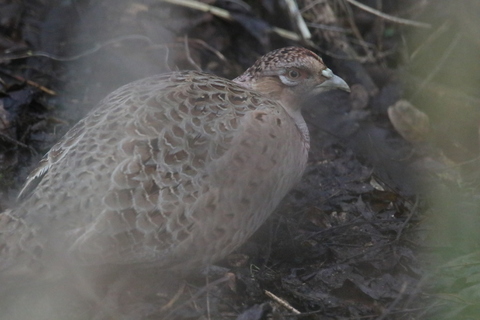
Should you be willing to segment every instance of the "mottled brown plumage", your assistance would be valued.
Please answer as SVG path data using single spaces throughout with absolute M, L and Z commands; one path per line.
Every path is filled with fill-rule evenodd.
M 225 256 L 244 242 L 265 220 L 285 195 L 299 180 L 306 165 L 310 138 L 299 108 L 304 98 L 333 88 L 348 90 L 346 83 L 332 73 L 314 53 L 302 48 L 289 47 L 274 51 L 262 57 L 242 75 L 232 81 L 208 74 L 191 71 L 177 72 L 151 77 L 125 85 L 108 96 L 45 155 L 37 169 L 33 171 L 21 192 L 18 206 L 2 215 L 0 221 L 0 274 L 13 274 L 50 268 L 111 264 L 141 264 L 165 269 L 188 270 L 211 263 Z

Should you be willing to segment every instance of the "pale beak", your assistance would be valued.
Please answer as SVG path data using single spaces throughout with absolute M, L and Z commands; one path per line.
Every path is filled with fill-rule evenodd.
M 347 83 L 341 78 L 331 72 L 330 69 L 325 69 L 329 71 L 330 72 L 323 72 L 321 73 L 325 76 L 329 75 L 329 79 L 325 81 L 321 84 L 317 86 L 315 91 L 320 92 L 328 91 L 334 89 L 338 89 L 350 92 L 350 89 Z

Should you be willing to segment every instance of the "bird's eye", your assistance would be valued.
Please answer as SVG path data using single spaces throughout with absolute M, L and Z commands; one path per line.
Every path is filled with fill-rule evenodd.
M 300 70 L 296 68 L 290 68 L 286 70 L 285 74 L 283 74 L 279 75 L 279 78 L 284 85 L 289 86 L 295 86 L 297 85 L 304 79 L 308 76 L 306 71 L 304 70 Z
M 288 77 L 292 79 L 296 79 L 300 77 L 300 72 L 294 69 L 290 69 L 289 71 L 288 69 Z

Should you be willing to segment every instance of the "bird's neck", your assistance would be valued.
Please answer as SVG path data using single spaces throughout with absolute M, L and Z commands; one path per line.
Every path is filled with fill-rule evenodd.
M 295 105 L 299 102 L 296 102 L 289 92 L 285 92 L 282 90 L 274 90 L 271 92 L 268 91 L 269 81 L 264 80 L 261 84 L 251 80 L 253 78 L 249 72 L 245 72 L 245 73 L 234 79 L 232 81 L 243 87 L 247 89 L 256 91 L 261 93 L 275 100 L 280 100 L 284 103 L 282 105 L 284 109 L 290 116 L 294 121 L 302 137 L 306 151 L 308 152 L 310 145 L 310 139 L 308 129 L 304 119 L 301 114 L 300 109 Z M 273 89 L 277 89 L 279 86 L 271 86 Z M 260 84 L 261 88 L 258 88 Z M 286 102 L 288 106 L 285 105 Z

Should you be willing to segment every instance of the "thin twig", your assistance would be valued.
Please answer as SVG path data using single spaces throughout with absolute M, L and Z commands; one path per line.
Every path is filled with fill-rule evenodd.
M 311 34 L 299 10 L 298 5 L 295 0 L 284 0 L 286 4 L 288 11 L 292 21 L 296 26 L 303 40 L 307 40 L 311 39 Z
M 251 11 L 251 9 L 252 9 L 250 5 L 241 0 L 225 0 L 225 1 L 234 3 L 242 7 L 243 7 L 244 10 Z
M 432 43 L 435 41 L 446 32 L 451 29 L 451 21 L 447 20 L 440 26 L 436 28 L 435 29 L 432 33 L 430 33 L 427 39 L 421 43 L 421 45 L 412 52 L 409 57 L 410 61 L 414 60 L 419 53 L 420 52 L 424 50 L 428 50 L 428 48 L 431 48 Z
M 12 138 L 5 134 L 0 132 L 0 138 L 9 142 L 16 145 L 29 150 L 33 155 L 37 155 L 38 153 L 35 149 L 30 146 L 23 143 L 17 140 Z
M 397 235 L 395 241 L 399 241 L 403 231 L 407 225 L 410 221 L 414 214 L 415 214 L 419 204 L 419 197 L 416 197 L 415 203 L 414 204 L 410 211 L 410 212 L 405 220 L 400 227 L 397 233 Z
M 226 275 L 209 283 L 205 286 L 200 289 L 199 289 L 187 300 L 182 302 L 180 305 L 176 306 L 170 306 L 168 309 L 169 313 L 164 316 L 164 319 L 170 319 L 174 312 L 178 310 L 190 302 L 193 301 L 212 288 L 222 283 L 226 282 L 230 280 L 230 276 Z
M 0 72 L 21 82 L 23 82 L 44 92 L 48 94 L 53 96 L 57 94 L 56 93 L 55 91 L 50 89 L 31 80 L 26 79 L 20 76 L 12 74 L 12 73 L 5 70 L 1 70 Z
M 433 78 L 442 68 L 445 64 L 445 62 L 449 57 L 454 49 L 458 48 L 457 45 L 459 41 L 462 36 L 460 33 L 458 33 L 443 53 L 439 60 L 436 64 L 436 66 L 430 73 L 422 82 L 418 88 L 416 90 L 411 99 L 414 100 L 419 93 L 422 92 L 424 87 L 429 83 L 430 83 Z
M 206 49 L 212 53 L 225 64 L 229 63 L 229 60 L 220 52 L 208 44 L 204 41 L 200 39 L 189 39 L 189 42 L 193 42 L 194 44 L 198 44 Z
M 160 311 L 164 312 L 172 308 L 172 307 L 179 299 L 182 295 L 185 289 L 187 283 L 183 282 L 182 283 L 177 290 L 173 297 L 165 304 L 160 308 Z
M 284 307 L 288 310 L 295 314 L 301 314 L 301 312 L 296 309 L 292 306 L 288 302 L 283 299 L 282 299 L 275 295 L 271 292 L 267 290 L 264 290 L 265 294 L 270 298 Z
M 317 1 L 313 1 L 305 5 L 300 11 L 303 13 L 315 7 L 316 5 L 325 3 L 328 0 L 315 0 Z
M 117 37 L 109 40 L 101 44 L 98 44 L 92 47 L 92 48 L 73 56 L 65 57 L 60 56 L 46 52 L 40 51 L 29 51 L 25 53 L 16 55 L 10 55 L 0 56 L 0 63 L 12 60 L 27 58 L 32 57 L 46 57 L 58 61 L 73 61 L 88 55 L 90 55 L 98 51 L 104 47 L 119 42 L 126 40 L 145 40 L 151 45 L 153 44 L 152 40 L 146 36 L 140 35 L 127 35 L 125 36 Z
M 363 48 L 366 55 L 366 59 L 370 61 L 375 61 L 373 54 L 373 52 L 367 47 L 366 42 L 363 37 L 362 34 L 358 28 L 354 18 L 354 15 L 351 7 L 342 2 L 347 13 L 347 17 L 350 24 L 351 29 L 356 38 L 358 39 L 359 43 Z
M 345 28 L 325 24 L 315 23 L 307 23 L 307 26 L 318 29 L 329 31 L 331 31 L 343 33 L 350 33 L 351 31 Z
M 385 309 L 383 311 L 381 315 L 374 320 L 382 320 L 386 319 L 387 316 L 391 315 L 391 314 L 394 309 L 398 304 L 403 296 L 407 288 L 407 283 L 405 282 L 403 282 L 399 292 L 397 295 L 397 296 L 393 302 L 389 304 L 389 306 Z
M 423 28 L 431 28 L 431 25 L 426 23 L 414 21 L 406 19 L 400 18 L 386 14 L 382 12 L 365 5 L 355 0 L 346 0 L 346 1 L 355 6 L 365 11 L 375 15 L 383 19 L 396 23 L 406 25 Z
M 187 59 L 192 66 L 198 71 L 202 71 L 202 69 L 198 65 L 193 59 L 190 54 L 189 42 L 187 34 L 186 36 L 185 34 L 184 41 L 185 52 Z

